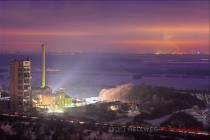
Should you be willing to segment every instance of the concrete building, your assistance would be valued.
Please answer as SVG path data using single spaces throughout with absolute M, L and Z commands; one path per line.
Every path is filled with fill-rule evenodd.
M 28 58 L 25 60 L 21 61 L 13 60 L 15 61 L 10 61 L 10 109 L 13 111 L 21 111 L 19 112 L 26 111 L 30 106 L 30 90 L 31 72 L 31 63 Z
M 9 100 L 0 100 L 0 113 L 4 113 L 2 112 L 10 110 L 9 109 L 10 104 L 9 106 L 10 102 Z

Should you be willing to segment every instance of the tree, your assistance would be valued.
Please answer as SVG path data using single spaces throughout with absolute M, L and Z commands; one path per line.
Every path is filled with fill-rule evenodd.
M 48 138 L 49 139 L 50 134 L 51 136 L 51 131 L 49 129 L 45 129 L 44 132 L 45 134 Z

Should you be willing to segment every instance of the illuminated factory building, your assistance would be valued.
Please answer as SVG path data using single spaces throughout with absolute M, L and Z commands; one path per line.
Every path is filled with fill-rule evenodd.
M 45 88 L 32 88 L 32 99 L 33 107 L 47 108 L 51 111 L 55 111 L 60 110 L 65 107 L 70 107 L 70 106 L 72 102 L 72 98 L 65 94 L 65 91 L 58 91 L 52 92 L 52 89 L 48 87 L 45 86 Z
M 72 98 L 66 95 L 64 87 L 63 89 L 62 87 L 60 91 L 52 92 L 52 89 L 49 87 L 44 84 L 46 84 L 45 77 L 45 45 L 42 45 L 42 78 L 41 87 L 33 87 L 32 90 L 32 103 L 33 107 L 47 108 L 51 111 L 55 111 L 60 110 L 65 107 L 69 107 L 71 105 L 72 99 Z
M 31 63 L 27 57 L 27 60 L 19 61 L 15 60 L 10 62 L 10 106 L 11 110 L 18 111 L 23 111 L 27 110 L 30 106 L 30 90 L 31 72 Z
M 61 109 L 66 107 L 70 107 L 70 106 L 72 102 L 72 98 L 67 95 L 66 96 L 65 89 L 61 87 L 60 91 L 52 92 L 51 88 L 45 85 L 45 45 L 42 45 L 42 82 L 40 87 L 30 87 L 31 75 L 30 71 L 31 69 L 31 63 L 27 57 L 27 61 L 11 61 L 10 64 L 10 106 L 11 110 L 16 111 L 21 111 L 19 112 L 25 111 L 29 108 L 32 107 L 48 108 L 50 111 L 56 111 L 61 110 Z

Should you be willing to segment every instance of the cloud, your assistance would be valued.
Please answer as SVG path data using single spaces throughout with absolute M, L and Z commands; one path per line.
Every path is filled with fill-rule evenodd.
M 170 34 L 165 33 L 164 36 L 163 40 L 167 40 L 165 41 L 170 40 L 172 39 L 172 35 Z
M 0 35 L 1 34 L 2 35 L 8 35 L 21 36 L 19 35 L 24 36 L 81 36 L 92 35 L 92 33 L 82 32 L 69 32 L 65 31 L 67 32 L 57 31 L 1 31 Z
M 129 27 L 126 29 L 125 29 L 126 31 L 135 32 L 149 32 L 156 33 L 154 32 L 165 33 L 186 33 L 184 34 L 191 33 L 209 33 L 209 25 L 203 24 L 204 25 L 200 24 L 202 25 L 189 25 L 175 26 L 171 25 L 165 26 L 156 25 L 148 26 L 149 25 L 141 26 L 137 26 Z
M 206 50 L 206 41 L 209 37 L 209 9 L 208 2 L 184 2 L 172 1 L 168 2 L 162 1 L 158 2 L 134 1 L 130 2 L 124 1 L 93 1 L 89 2 L 79 1 L 66 1 L 34 2 L 30 1 L 12 2 L 0 2 L 0 22 L 1 47 L 11 50 L 29 47 L 27 45 L 17 43 L 19 42 L 34 42 L 34 44 L 40 44 L 40 42 L 47 44 L 51 47 L 51 50 L 82 51 L 99 51 L 114 52 L 121 51 L 128 52 L 147 51 L 153 51 L 158 46 L 166 46 L 175 48 L 183 46 L 203 44 L 204 46 L 199 46 Z M 10 41 L 17 42 L 16 46 L 11 44 Z M 36 45 L 31 44 L 31 48 L 35 48 Z

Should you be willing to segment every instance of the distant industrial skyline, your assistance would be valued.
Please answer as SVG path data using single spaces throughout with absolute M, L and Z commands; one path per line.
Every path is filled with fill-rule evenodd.
M 40 47 L 43 43 L 47 47 L 46 52 L 98 52 L 121 53 L 154 53 L 159 51 L 166 52 L 184 52 L 188 53 L 192 51 L 195 52 L 209 52 L 209 1 L 158 1 L 159 2 L 151 1 L 148 2 L 144 1 L 87 1 L 88 2 L 80 1 L 47 1 L 43 2 L 27 1 L 12 2 L 0 1 L 0 51 L 40 52 Z

